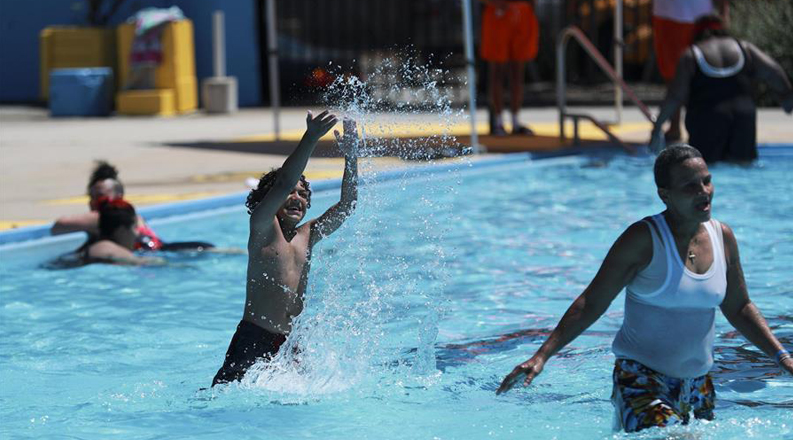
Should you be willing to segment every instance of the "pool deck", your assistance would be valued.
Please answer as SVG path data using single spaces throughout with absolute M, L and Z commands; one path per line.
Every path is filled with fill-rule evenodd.
M 280 164 L 301 135 L 305 125 L 305 109 L 286 109 L 281 116 L 281 139 L 276 142 L 272 129 L 272 113 L 267 109 L 245 109 L 233 115 L 208 115 L 200 113 L 170 118 L 127 117 L 51 119 L 44 108 L 0 106 L 0 230 L 48 223 L 61 215 L 74 214 L 86 211 L 85 184 L 95 159 L 106 159 L 118 167 L 129 199 L 138 206 L 144 206 L 241 192 L 247 189 L 245 180 Z M 525 108 L 520 119 L 531 126 L 539 136 L 533 138 L 512 136 L 504 138 L 481 137 L 480 142 L 492 152 L 545 151 L 565 149 L 558 139 L 557 113 L 555 108 Z M 369 126 L 375 131 L 377 126 L 385 127 L 377 135 L 388 137 L 422 137 L 446 131 L 465 143 L 469 125 L 461 118 L 439 125 L 437 116 L 426 114 L 401 115 L 380 113 Z M 779 108 L 760 109 L 758 117 L 759 143 L 793 143 L 793 123 Z M 305 173 L 310 180 L 341 177 L 343 163 L 329 139 L 319 146 Z M 613 127 L 614 132 L 626 142 L 645 143 L 651 127 L 636 110 L 626 107 L 622 124 Z M 398 157 L 367 158 L 364 166 L 379 170 L 421 165 L 425 162 L 402 159 Z M 613 107 L 578 108 L 606 121 L 614 119 Z M 581 136 L 595 142 L 605 139 L 591 126 L 582 126 Z M 478 132 L 486 133 L 486 112 L 478 111 Z

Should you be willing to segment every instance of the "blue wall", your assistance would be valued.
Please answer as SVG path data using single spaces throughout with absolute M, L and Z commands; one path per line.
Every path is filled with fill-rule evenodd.
M 227 75 L 236 77 L 239 85 L 239 105 L 244 106 L 256 106 L 262 104 L 260 53 L 258 37 L 258 22 L 256 0 L 170 0 L 127 0 L 111 20 L 111 25 L 117 25 L 141 8 L 150 6 L 159 7 L 179 6 L 195 26 L 196 70 L 199 81 L 212 75 L 211 18 L 215 10 L 225 11 Z M 0 102 L 37 102 L 39 93 L 39 34 L 45 27 L 55 25 L 85 25 L 86 0 L 0 0 Z

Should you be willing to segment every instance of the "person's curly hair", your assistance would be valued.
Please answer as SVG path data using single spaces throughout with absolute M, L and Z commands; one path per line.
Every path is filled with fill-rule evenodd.
M 278 169 L 274 169 L 269 172 L 262 175 L 256 188 L 251 190 L 247 198 L 245 205 L 248 209 L 248 214 L 251 214 L 271 188 L 275 181 L 280 168 Z M 311 207 L 311 193 L 310 185 L 305 176 L 301 174 L 300 180 L 308 193 L 307 202 L 307 208 Z
M 89 179 L 87 187 L 88 192 L 90 193 L 91 187 L 98 182 L 110 179 L 114 179 L 114 190 L 119 196 L 123 196 L 124 192 L 124 189 L 122 184 L 118 178 L 118 172 L 117 168 L 106 161 L 102 160 L 98 160 L 94 169 Z

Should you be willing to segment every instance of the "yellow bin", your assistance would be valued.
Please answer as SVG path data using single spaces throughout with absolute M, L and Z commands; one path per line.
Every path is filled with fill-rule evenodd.
M 198 103 L 198 88 L 195 70 L 194 38 L 192 21 L 186 19 L 169 23 L 164 26 L 161 39 L 163 53 L 162 61 L 155 71 L 155 90 L 122 91 L 117 94 L 117 112 L 123 114 L 141 114 L 164 115 L 196 111 Z M 134 37 L 134 24 L 123 24 L 117 28 L 117 37 L 119 64 L 118 75 L 119 83 L 122 89 L 126 83 L 130 73 L 130 54 Z
M 40 97 L 45 101 L 49 99 L 49 74 L 52 69 L 67 68 L 107 67 L 115 70 L 116 64 L 116 49 L 115 34 L 112 29 L 95 27 L 53 26 L 43 29 L 40 33 Z
M 116 105 L 117 113 L 128 115 L 149 115 L 170 116 L 176 114 L 175 95 L 173 89 L 156 89 L 152 90 L 132 90 L 119 92 L 116 97 Z

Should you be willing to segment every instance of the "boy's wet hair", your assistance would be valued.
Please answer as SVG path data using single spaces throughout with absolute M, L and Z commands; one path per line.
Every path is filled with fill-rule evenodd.
M 114 179 L 114 190 L 119 197 L 124 196 L 124 189 L 123 185 L 118 178 L 118 172 L 117 168 L 106 161 L 102 160 L 98 160 L 94 169 L 91 174 L 87 188 L 87 189 L 90 194 L 90 189 L 98 182 L 110 179 Z
M 687 144 L 679 143 L 670 146 L 660 152 L 655 161 L 654 166 L 654 177 L 657 188 L 668 188 L 671 182 L 671 168 L 674 166 L 692 158 L 702 158 L 701 153 L 695 148 Z
M 251 190 L 248 196 L 245 204 L 248 209 L 248 213 L 251 214 L 271 188 L 275 181 L 280 168 L 278 169 L 274 169 L 267 173 L 263 174 L 258 183 L 257 187 Z M 311 208 L 311 191 L 309 182 L 306 179 L 301 173 L 300 180 L 308 193 L 307 202 L 307 208 Z
M 101 237 L 110 237 L 118 228 L 122 227 L 131 228 L 135 226 L 137 219 L 137 215 L 134 207 L 123 199 L 111 199 L 104 197 L 99 201 L 99 232 Z

